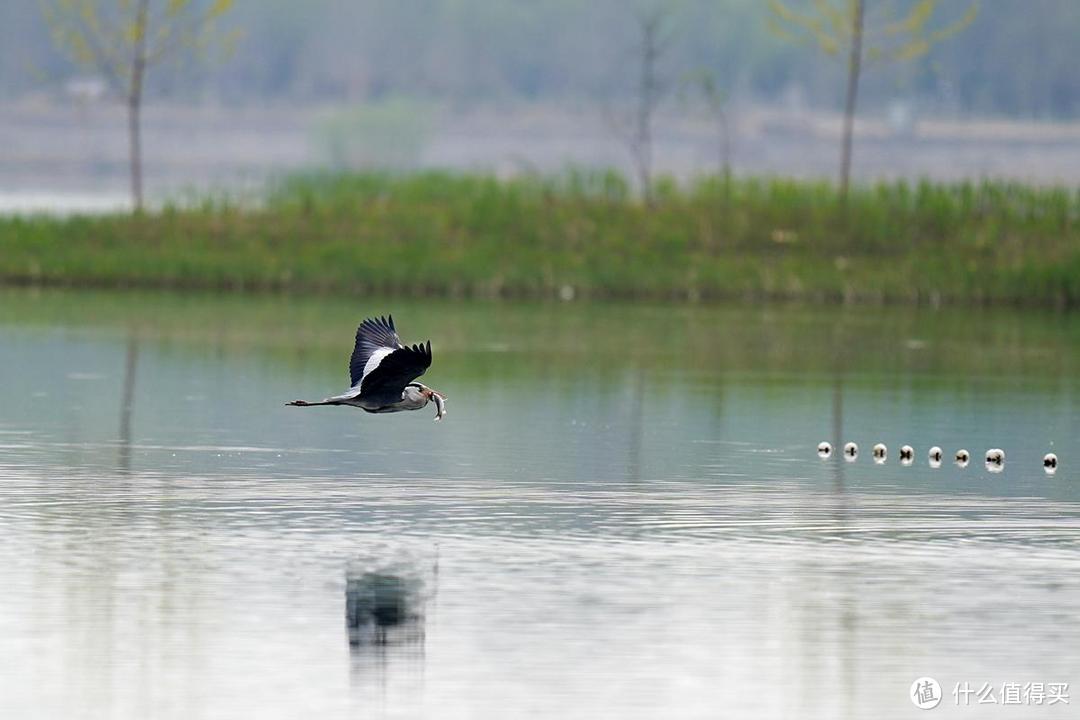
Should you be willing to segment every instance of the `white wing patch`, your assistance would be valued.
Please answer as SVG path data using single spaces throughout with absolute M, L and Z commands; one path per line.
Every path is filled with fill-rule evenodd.
M 385 357 L 396 350 L 393 348 L 384 347 L 376 350 L 372 353 L 365 364 L 361 379 L 361 383 L 370 373 L 376 369 Z

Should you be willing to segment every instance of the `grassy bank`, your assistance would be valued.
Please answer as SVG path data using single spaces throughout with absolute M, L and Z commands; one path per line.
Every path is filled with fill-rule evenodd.
M 985 302 L 1061 305 L 1080 304 L 1080 192 L 994 183 L 945 185 L 893 183 L 855 188 L 845 205 L 829 184 L 776 180 L 705 180 L 685 189 L 662 183 L 653 209 L 641 206 L 622 179 L 612 174 L 580 174 L 502 181 L 487 177 L 428 173 L 403 176 L 369 175 L 296 177 L 275 188 L 258 208 L 223 201 L 135 216 L 0 219 L 0 280 L 17 283 L 442 295 L 690 298 L 791 298 L 824 301 Z

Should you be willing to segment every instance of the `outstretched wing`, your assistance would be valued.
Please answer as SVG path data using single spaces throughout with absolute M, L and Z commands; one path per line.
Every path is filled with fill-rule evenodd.
M 350 361 L 350 384 L 354 387 L 360 384 L 363 378 L 386 356 L 392 352 L 403 347 L 395 328 L 392 316 L 384 318 L 369 318 L 364 320 L 357 329 L 354 348 Z
M 396 332 L 392 316 L 365 319 L 357 329 L 355 346 L 350 362 L 350 375 L 351 385 L 354 389 L 359 388 L 361 394 L 379 390 L 395 390 L 400 393 L 404 386 L 424 373 L 431 363 L 430 341 L 424 345 L 403 346 Z
M 361 381 L 361 395 L 377 395 L 384 392 L 399 396 L 405 386 L 423 374 L 432 363 L 430 341 L 423 344 L 402 347 L 385 354 L 369 372 L 365 373 Z

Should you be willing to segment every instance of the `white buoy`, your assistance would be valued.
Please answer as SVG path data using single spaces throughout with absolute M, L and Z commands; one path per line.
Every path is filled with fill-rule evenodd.
M 887 448 L 885 444 L 881 443 L 878 443 L 874 445 L 872 452 L 875 463 L 880 464 L 885 464 L 887 457 Z
M 956 465 L 962 468 L 966 468 L 970 460 L 970 453 L 965 449 L 956 450 L 955 459 Z
M 939 468 L 941 465 L 943 457 L 943 452 L 941 448 L 936 445 L 929 450 L 928 455 L 929 463 L 931 468 Z
M 854 442 L 849 442 L 844 445 L 843 451 L 844 457 L 847 462 L 851 462 L 855 461 L 858 455 L 858 445 Z
M 830 443 L 824 441 L 818 444 L 817 450 L 818 456 L 823 459 L 826 459 L 830 457 L 832 453 L 832 447 Z
M 1001 472 L 1004 466 L 1005 456 L 1003 450 L 996 448 L 992 448 L 986 451 L 985 462 L 987 470 L 991 472 Z
M 909 445 L 905 445 L 900 448 L 899 454 L 901 465 L 908 466 L 912 465 L 914 457 L 914 449 Z
M 1058 457 L 1053 453 L 1047 453 L 1043 459 L 1043 466 L 1046 473 L 1051 475 L 1055 473 L 1058 465 Z

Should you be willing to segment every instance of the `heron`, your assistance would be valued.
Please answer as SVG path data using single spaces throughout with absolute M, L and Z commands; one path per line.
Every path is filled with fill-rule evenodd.
M 286 405 L 305 407 L 328 405 L 345 405 L 359 408 L 371 413 L 387 413 L 423 409 L 430 401 L 436 405 L 436 422 L 444 417 L 446 396 L 416 381 L 430 367 L 432 360 L 430 340 L 424 343 L 407 346 L 402 343 L 397 333 L 392 316 L 365 319 L 358 327 L 349 366 L 351 387 L 344 393 L 317 401 L 294 400 Z

